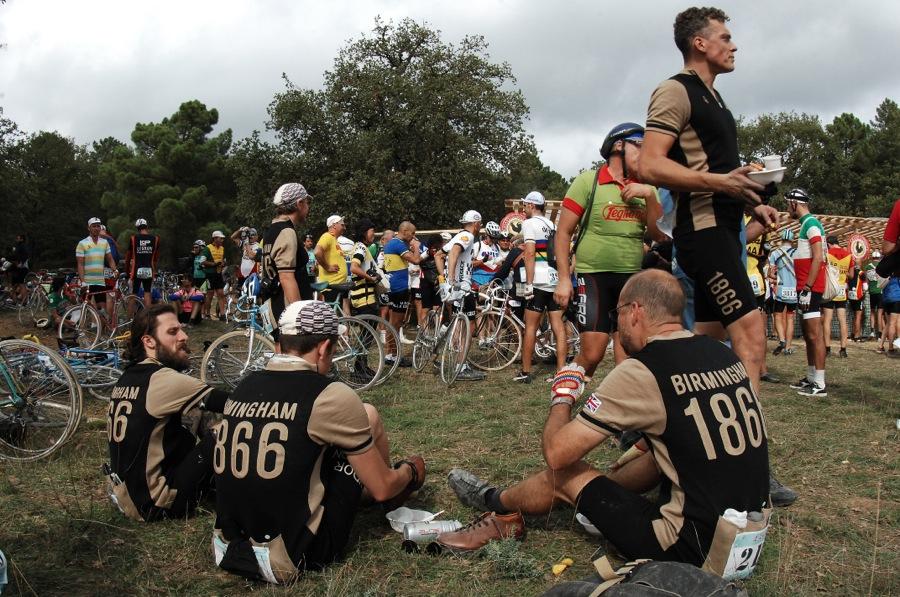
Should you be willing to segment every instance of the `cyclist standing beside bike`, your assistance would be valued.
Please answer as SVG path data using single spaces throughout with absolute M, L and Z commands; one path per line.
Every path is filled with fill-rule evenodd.
M 224 242 L 225 236 L 221 231 L 217 230 L 212 233 L 212 241 L 202 250 L 205 257 L 203 263 L 205 275 L 209 285 L 204 304 L 204 314 L 206 318 L 211 318 L 211 307 L 213 295 L 217 296 L 217 318 L 222 320 L 225 301 L 224 294 L 224 281 L 222 272 L 225 264 L 224 249 Z
M 403 221 L 400 225 L 395 236 L 385 244 L 383 251 L 384 255 L 384 271 L 389 276 L 390 290 L 388 295 L 389 303 L 389 323 L 397 330 L 401 330 L 409 306 L 410 294 L 408 264 L 418 264 L 422 261 L 419 242 L 414 238 L 416 230 L 415 225 L 408 221 Z M 385 347 L 385 361 L 392 365 L 395 358 L 399 359 L 399 366 L 408 367 L 411 363 L 408 358 L 402 358 L 400 346 L 394 346 L 392 336 L 388 335 Z
M 131 282 L 132 292 L 147 304 L 152 304 L 156 302 L 152 293 L 153 280 L 157 272 L 157 264 L 159 256 L 159 236 L 149 233 L 149 227 L 146 219 L 140 218 L 135 223 L 138 233 L 131 236 L 125 259 L 125 269 Z M 133 302 L 129 304 L 129 316 L 133 315 L 134 304 Z M 149 299 L 144 298 L 149 295 Z
M 367 219 L 362 219 L 356 225 L 355 242 L 350 266 L 352 275 L 353 287 L 350 291 L 350 297 L 352 309 L 352 315 L 360 315 L 365 314 L 378 316 L 379 312 L 377 293 L 377 285 L 380 279 L 375 267 L 375 261 L 368 249 L 368 245 L 374 241 L 374 223 Z
M 569 260 L 561 257 L 569 254 L 570 243 L 577 227 L 579 233 L 575 248 L 576 266 L 575 270 L 578 277 L 578 323 L 581 334 L 581 350 L 574 360 L 591 376 L 604 356 L 611 333 L 615 343 L 615 361 L 620 363 L 625 357 L 613 327 L 609 312 L 617 306 L 620 292 L 629 277 L 640 270 L 643 257 L 642 239 L 646 228 L 651 227 L 651 237 L 659 241 L 666 237 L 656 229 L 656 221 L 662 212 L 654 187 L 638 183 L 634 180 L 644 134 L 643 126 L 626 122 L 613 127 L 604 140 L 600 152 L 606 163 L 601 169 L 585 171 L 574 179 L 564 199 L 555 240 L 559 281 L 553 297 L 563 310 L 574 297 Z
M 88 224 L 89 235 L 80 241 L 76 247 L 76 257 L 77 271 L 79 278 L 96 304 L 105 306 L 108 321 L 112 323 L 114 300 L 107 300 L 107 290 L 105 277 L 104 266 L 107 265 L 115 278 L 118 274 L 117 267 L 112 255 L 108 241 L 100 236 L 101 230 L 101 218 L 94 217 L 89 219 Z
M 545 198 L 539 191 L 531 191 L 523 200 L 523 208 L 527 219 L 522 223 L 523 245 L 523 262 L 521 276 L 525 281 L 523 295 L 525 301 L 525 331 L 522 355 L 522 368 L 513 380 L 528 384 L 532 382 L 531 367 L 538 326 L 543 313 L 547 311 L 556 344 L 557 370 L 564 368 L 567 355 L 567 341 L 563 313 L 552 295 L 559 281 L 555 265 L 548 260 L 548 243 L 555 230 L 554 224 L 544 215 L 545 207 Z

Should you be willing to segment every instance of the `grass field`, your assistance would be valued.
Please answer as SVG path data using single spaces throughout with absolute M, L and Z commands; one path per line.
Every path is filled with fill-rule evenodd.
M 598 542 L 582 531 L 570 508 L 560 508 L 548 516 L 529 519 L 527 540 L 466 558 L 403 553 L 400 536 L 391 530 L 378 507 L 364 510 L 358 518 L 347 559 L 324 572 L 307 574 L 289 588 L 250 583 L 220 571 L 213 564 L 210 543 L 214 514 L 208 502 L 193 519 L 142 525 L 125 520 L 110 504 L 101 485 L 100 466 L 106 459 L 105 404 L 86 396 L 84 420 L 72 441 L 50 459 L 26 465 L 0 463 L 0 548 L 10 560 L 10 595 L 96 595 L 123 594 L 236 595 L 245 593 L 315 595 L 536 595 L 558 582 L 586 576 Z M 746 585 L 752 595 L 818 594 L 875 595 L 900 594 L 900 436 L 894 421 L 900 414 L 900 362 L 875 353 L 874 343 L 851 344 L 849 359 L 828 358 L 829 398 L 801 398 L 786 385 L 806 370 L 800 351 L 790 357 L 769 357 L 770 370 L 782 378 L 782 384 L 765 384 L 762 392 L 773 472 L 801 495 L 793 507 L 777 510 L 757 573 Z M 516 385 L 511 382 L 512 370 L 491 374 L 485 382 L 461 382 L 448 391 L 434 373 L 401 369 L 393 379 L 362 397 L 379 408 L 390 437 L 393 456 L 421 453 L 428 463 L 428 481 L 410 505 L 433 511 L 447 509 L 447 516 L 466 522 L 476 513 L 458 503 L 445 481 L 448 470 L 461 465 L 502 485 L 516 482 L 542 466 L 540 435 L 547 409 L 548 384 Z M 191 331 L 194 348 L 225 330 L 223 324 L 209 323 Z M 603 468 L 619 456 L 615 447 L 605 445 L 589 457 Z M 25 334 L 7 311 L 0 314 L 0 336 Z M 550 566 L 566 555 L 576 563 L 558 579 L 550 573 Z M 610 370 L 605 363 L 596 378 Z

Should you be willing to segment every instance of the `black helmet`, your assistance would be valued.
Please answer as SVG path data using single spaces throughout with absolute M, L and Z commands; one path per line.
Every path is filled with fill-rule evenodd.
M 637 136 L 643 137 L 644 133 L 644 127 L 638 124 L 631 122 L 625 122 L 613 127 L 607 135 L 600 149 L 600 153 L 604 160 L 609 160 L 612 148 L 616 141 Z
M 811 199 L 807 192 L 801 188 L 794 188 L 789 191 L 784 195 L 785 199 L 791 201 L 795 201 L 805 203 L 810 203 Z

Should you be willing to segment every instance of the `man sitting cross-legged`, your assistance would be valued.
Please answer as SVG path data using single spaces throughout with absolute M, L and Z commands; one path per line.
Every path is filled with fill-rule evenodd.
M 543 453 L 549 468 L 503 491 L 458 468 L 449 472 L 449 483 L 463 503 L 491 513 L 478 523 L 438 539 L 445 547 L 456 550 L 477 549 L 492 539 L 509 534 L 504 513 L 544 514 L 562 502 L 576 507 L 626 558 L 646 558 L 702 564 L 710 548 L 719 517 L 728 509 L 762 512 L 768 501 L 768 457 L 765 425 L 761 409 L 739 357 L 718 341 L 683 330 L 680 322 L 685 300 L 677 279 L 662 270 L 648 270 L 632 276 L 621 291 L 620 301 L 610 318 L 617 324 L 623 348 L 631 356 L 616 367 L 587 399 L 573 420 L 571 411 L 583 388 L 583 369 L 569 364 L 568 375 L 558 375 L 552 392 L 550 411 L 543 433 Z M 582 457 L 611 436 L 629 430 L 642 432 L 652 449 L 606 475 L 585 462 Z M 651 502 L 640 494 L 660 484 L 659 502 Z

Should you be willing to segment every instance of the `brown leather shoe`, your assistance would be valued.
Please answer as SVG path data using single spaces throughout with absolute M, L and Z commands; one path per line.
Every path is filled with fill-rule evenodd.
M 440 534 L 436 540 L 439 545 L 452 552 L 466 552 L 479 549 L 492 540 L 512 538 L 520 541 L 524 539 L 526 535 L 525 522 L 520 512 L 503 515 L 489 512 L 483 514 L 467 525 L 457 531 Z

